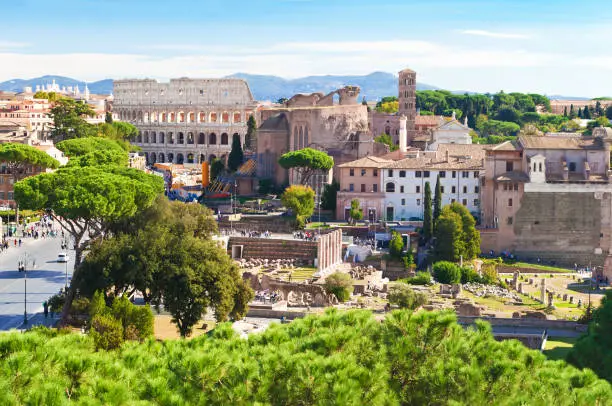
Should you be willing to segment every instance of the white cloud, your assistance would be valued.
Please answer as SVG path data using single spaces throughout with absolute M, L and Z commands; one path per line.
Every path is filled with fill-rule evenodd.
M 464 30 L 459 32 L 465 35 L 481 36 L 493 38 L 512 39 L 529 39 L 530 37 L 529 35 L 513 33 L 509 33 L 495 32 L 483 30 Z
M 17 42 L 0 40 L 0 49 L 4 49 L 23 48 L 27 47 L 31 44 L 21 42 Z

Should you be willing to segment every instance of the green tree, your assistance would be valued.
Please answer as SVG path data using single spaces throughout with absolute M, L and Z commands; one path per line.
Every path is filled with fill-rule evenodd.
M 128 153 L 125 151 L 103 150 L 98 150 L 70 159 L 66 166 L 69 167 L 83 167 L 90 166 L 97 167 L 107 165 L 114 165 L 124 167 L 128 167 Z
M 404 242 L 402 236 L 396 231 L 392 231 L 391 235 L 391 239 L 389 243 L 389 253 L 392 258 L 401 259 L 404 247 Z
M 595 115 L 598 117 L 600 117 L 604 115 L 604 111 L 601 102 L 598 100 L 597 100 L 595 108 Z
M 216 179 L 225 169 L 225 167 L 222 160 L 218 158 L 214 158 L 211 164 L 210 175 L 211 179 Z
M 592 313 L 592 320 L 589 324 L 587 333 L 580 338 L 568 355 L 567 361 L 579 368 L 589 368 L 594 371 L 602 378 L 612 382 L 612 291 L 607 291 L 599 307 Z
M 111 316 L 109 315 L 100 314 L 95 316 L 91 321 L 91 332 L 90 334 L 94 342 L 96 350 L 113 350 L 118 348 L 124 343 L 124 333 L 123 328 L 120 322 Z
M 566 105 L 564 108 L 564 111 L 563 116 L 565 117 L 569 117 L 567 107 Z
M 89 316 L 91 320 L 98 315 L 103 315 L 108 313 L 108 309 L 106 303 L 104 295 L 102 291 L 97 290 L 93 295 L 90 301 L 89 312 Z
M 388 297 L 389 303 L 394 304 L 403 309 L 407 309 L 414 310 L 422 306 L 428 302 L 426 294 L 419 292 L 415 292 L 411 287 L 404 283 L 395 283 L 390 285 Z
M 114 123 L 113 122 L 112 113 L 108 111 L 105 114 L 105 123 L 110 124 Z
M 439 283 L 448 284 L 456 284 L 461 282 L 461 277 L 462 275 L 460 267 L 454 263 L 446 261 L 440 261 L 433 264 L 433 273 L 434 277 Z
M 231 172 L 235 172 L 242 164 L 244 160 L 244 155 L 241 144 L 240 136 L 236 135 L 233 138 L 232 145 L 230 153 L 228 157 L 228 170 Z
M 355 199 L 351 200 L 351 205 L 349 213 L 349 216 L 352 224 L 354 225 L 363 218 L 363 212 L 360 206 L 360 202 L 358 199 Z
M 136 306 L 130 302 L 125 294 L 114 299 L 109 313 L 122 324 L 123 330 L 125 340 L 136 340 L 143 341 L 147 338 L 153 336 L 154 328 L 154 321 L 153 314 L 149 306 Z
M 340 185 L 337 180 L 333 179 L 331 184 L 326 184 L 324 188 L 321 199 L 321 207 L 325 210 L 331 210 L 335 211 L 337 203 L 337 193 L 340 189 Z
M 609 119 L 612 119 L 612 104 L 606 107 L 605 113 L 605 117 Z
M 384 144 L 388 146 L 390 151 L 394 151 L 400 148 L 399 147 L 399 146 L 395 144 L 392 138 L 389 134 L 381 134 L 381 135 L 375 138 L 374 141 L 380 143 Z
M 100 151 L 107 151 L 119 153 L 125 153 L 127 150 L 124 145 L 113 140 L 99 137 L 89 137 L 85 138 L 79 138 L 62 141 L 57 144 L 57 148 L 64 152 L 69 158 L 73 158 Z
M 325 280 L 325 288 L 328 293 L 333 294 L 337 298 L 339 302 L 344 302 L 350 299 L 351 294 L 353 290 L 353 281 L 349 274 L 345 273 L 335 272 L 327 277 Z
M 476 230 L 474 218 L 464 206 L 456 202 L 444 207 L 440 216 L 437 222 L 436 231 L 436 241 L 434 249 L 434 253 L 436 260 L 459 261 L 462 256 L 464 260 L 469 260 L 475 258 L 480 252 L 480 233 Z
M 86 122 L 85 117 L 93 117 L 95 113 L 88 104 L 68 98 L 59 98 L 50 110 L 49 116 L 53 119 L 53 126 L 51 132 L 51 136 L 56 140 L 62 140 L 85 137 L 93 135 L 96 127 Z
M 15 199 L 24 208 L 34 210 L 46 210 L 73 239 L 75 248 L 75 272 L 72 279 L 78 279 L 78 269 L 84 253 L 91 241 L 105 234 L 113 222 L 134 216 L 137 212 L 150 206 L 157 195 L 163 193 L 163 180 L 153 175 L 148 175 L 135 169 L 115 167 L 98 168 L 94 167 L 73 167 L 69 168 L 61 168 L 55 172 L 42 174 L 22 180 L 15 184 Z M 62 315 L 64 319 L 69 312 L 75 292 L 71 283 Z
M 314 213 L 315 201 L 314 203 L 315 193 L 309 186 L 299 185 L 292 185 L 286 189 L 281 197 L 281 201 L 284 207 L 291 209 L 296 218 L 296 224 L 297 228 L 303 228 L 306 219 Z
M 585 119 L 589 119 L 589 121 L 592 117 L 592 115 L 588 105 L 584 107 L 583 114 L 583 118 Z
M 435 233 L 436 224 L 438 219 L 440 216 L 442 208 L 442 195 L 441 186 L 440 175 L 438 174 L 436 182 L 434 198 L 433 209 L 433 217 L 432 221 L 433 225 L 433 233 Z
M 433 234 L 433 229 L 432 204 L 432 199 L 430 183 L 426 181 L 425 185 L 424 196 L 424 217 L 422 233 L 424 240 L 428 241 L 432 238 Z
M 582 119 L 583 117 L 583 115 L 582 108 L 579 108 L 578 110 L 577 117 Z
M 245 136 L 245 150 L 255 150 L 257 143 L 257 124 L 254 115 L 251 115 L 247 122 L 247 132 Z
M 569 115 L 570 119 L 573 119 L 577 117 L 576 113 L 574 109 L 574 105 L 572 103 L 570 106 Z
M 315 172 L 320 171 L 327 173 L 332 168 L 334 164 L 333 158 L 329 156 L 326 152 L 317 150 L 310 148 L 305 148 L 300 150 L 287 152 L 279 158 L 279 165 L 285 169 L 292 169 L 297 172 L 299 180 L 296 183 L 304 185 L 308 183 L 311 177 Z

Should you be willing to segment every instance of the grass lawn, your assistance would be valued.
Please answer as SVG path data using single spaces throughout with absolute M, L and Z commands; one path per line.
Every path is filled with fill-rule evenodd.
M 529 268 L 536 269 L 551 273 L 570 273 L 574 272 L 573 270 L 564 268 L 549 266 L 545 265 L 528 263 L 522 262 L 511 263 L 506 263 L 502 264 L 509 267 L 524 268 Z
M 154 315 L 154 337 L 161 340 L 170 339 L 179 339 L 180 335 L 175 324 L 171 322 L 172 316 L 163 314 L 161 315 Z M 202 319 L 194 326 L 192 334 L 189 338 L 197 337 L 206 333 L 215 327 L 215 321 L 207 320 Z M 207 324 L 207 329 L 202 328 L 203 324 Z
M 554 337 L 548 339 L 546 343 L 545 348 L 543 352 L 550 360 L 564 360 L 571 349 L 576 342 L 578 338 Z

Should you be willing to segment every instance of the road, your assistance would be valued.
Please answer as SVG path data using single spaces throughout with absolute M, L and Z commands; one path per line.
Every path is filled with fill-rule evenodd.
M 57 263 L 57 256 L 61 249 L 61 237 L 35 240 L 24 238 L 21 248 L 11 244 L 8 250 L 0 253 L 0 331 L 23 327 L 24 311 L 24 272 L 18 272 L 18 263 L 27 252 L 28 259 L 27 272 L 27 311 L 28 319 L 32 318 L 35 314 L 43 311 L 42 303 L 58 292 L 65 284 L 66 268 L 68 272 L 68 283 L 70 283 L 74 262 L 74 250 L 64 250 L 68 253 L 70 261 L 67 263 Z M 38 323 L 41 319 L 40 315 L 33 320 Z M 35 265 L 31 265 L 33 260 Z

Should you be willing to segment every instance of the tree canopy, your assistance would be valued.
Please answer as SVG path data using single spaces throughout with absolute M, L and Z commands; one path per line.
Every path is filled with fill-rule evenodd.
M 252 150 L 256 149 L 257 143 L 257 124 L 254 115 L 250 115 L 247 124 L 247 132 L 245 136 L 245 150 Z
M 86 122 L 85 117 L 94 116 L 95 113 L 88 104 L 81 101 L 76 101 L 70 98 L 60 98 L 54 102 L 49 115 L 53 120 L 53 127 L 50 135 L 56 140 L 63 139 L 61 140 L 76 138 L 87 137 L 95 134 L 95 126 Z
M 307 184 L 313 174 L 317 171 L 328 171 L 333 167 L 334 163 L 333 158 L 329 156 L 326 152 L 317 150 L 310 148 L 304 148 L 304 149 L 288 152 L 282 155 L 279 159 L 280 166 L 286 169 L 294 169 L 299 175 L 299 179 L 297 183 L 302 184 Z
M 380 136 L 376 137 L 375 137 L 374 141 L 380 143 L 384 144 L 388 146 L 390 151 L 394 151 L 400 148 L 399 147 L 393 140 L 392 137 L 388 134 L 382 134 Z
M 228 168 L 230 172 L 235 172 L 242 164 L 244 160 L 244 155 L 241 143 L 240 136 L 236 135 L 233 137 L 232 144 L 230 154 L 229 153 L 227 164 L 228 164 Z
M 57 148 L 64 152 L 69 158 L 77 157 L 99 151 L 126 152 L 127 150 L 124 145 L 113 140 L 100 137 L 88 137 L 84 138 L 79 138 L 62 141 L 57 144 Z
M 50 405 L 71 403 L 224 405 L 233 404 L 288 405 L 448 405 L 452 404 L 479 405 L 537 404 L 548 405 L 605 405 L 612 399 L 612 390 L 609 384 L 588 370 L 581 371 L 562 362 L 548 360 L 542 353 L 528 349 L 516 340 L 495 341 L 487 323 L 479 322 L 473 327 L 465 328 L 457 323 L 455 313 L 394 311 L 381 321 L 368 311 L 330 311 L 323 315 L 306 317 L 285 325 L 274 323 L 263 333 L 251 335 L 247 340 L 239 337 L 228 324 L 221 324 L 206 336 L 188 340 L 147 340 L 143 343 L 132 342 L 112 351 L 95 351 L 92 336 L 40 329 L 25 333 L 14 332 L 1 335 L 0 340 L 3 355 L 0 359 L 0 402 L 5 405 L 40 404 Z
M 19 179 L 26 176 L 25 169 L 30 165 L 54 169 L 59 166 L 59 162 L 48 154 L 47 153 L 29 145 L 18 143 L 5 143 L 0 145 L 0 161 L 4 162 L 8 170 L 13 176 L 15 180 Z
M 78 166 L 82 167 L 87 166 L 94 166 L 96 167 L 106 165 L 115 165 L 127 167 L 128 163 L 128 154 L 126 151 L 104 150 L 98 150 L 70 159 L 66 166 L 71 167 Z
M 357 199 L 352 199 L 351 202 L 350 210 L 349 214 L 351 223 L 354 225 L 363 218 L 363 212 L 360 206 L 360 201 Z
M 466 207 L 456 202 L 444 207 L 436 223 L 434 255 L 436 260 L 459 261 L 462 256 L 464 260 L 474 259 L 480 252 L 480 234 L 475 227 L 475 220 Z
M 314 199 L 315 195 L 314 191 L 309 186 L 301 185 L 292 185 L 286 189 L 281 197 L 281 201 L 284 206 L 292 210 L 293 213 L 296 217 L 297 227 L 302 228 L 305 222 L 305 220 L 313 214 L 315 205 Z

